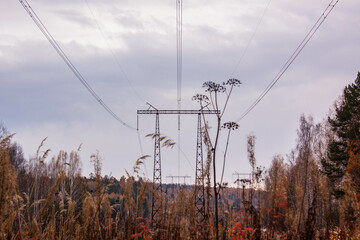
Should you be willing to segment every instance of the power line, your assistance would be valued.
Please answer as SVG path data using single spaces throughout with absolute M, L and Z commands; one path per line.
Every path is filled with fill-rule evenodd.
M 181 153 L 188 163 L 194 173 L 195 173 L 195 170 L 189 159 L 183 150 L 179 147 L 179 149 Z
M 181 175 L 177 176 L 169 175 L 165 177 L 167 178 L 165 179 L 170 178 L 171 178 L 171 182 L 173 185 L 174 181 L 174 177 L 176 180 L 177 178 L 179 182 L 181 178 L 184 180 L 184 185 L 186 185 L 186 178 L 190 178 L 191 180 L 191 176 L 186 175 L 180 176 Z
M 89 11 L 92 16 L 95 23 L 102 37 L 105 41 L 108 47 L 108 50 L 111 54 L 115 62 L 119 68 L 121 72 L 125 78 L 129 85 L 132 89 L 135 94 L 141 101 L 146 102 L 142 96 L 137 92 L 128 76 L 120 63 L 120 62 L 117 56 L 111 46 L 106 36 L 99 23 L 93 11 L 92 10 L 88 0 L 84 0 Z
M 183 6 L 182 0 L 176 0 L 176 22 L 177 38 L 176 43 L 177 41 L 177 111 L 181 110 L 181 98 L 182 76 L 182 4 Z M 180 152 L 181 150 L 180 145 L 181 141 L 180 122 L 180 113 L 178 116 L 178 175 L 180 175 Z
M 144 156 L 144 152 L 143 149 L 140 134 L 141 136 L 140 131 L 141 130 L 137 129 L 137 136 L 140 150 L 141 156 Z M 148 178 L 148 174 L 145 160 L 143 164 L 144 166 L 145 174 L 146 178 Z
M 231 79 L 242 61 L 247 52 L 250 45 L 253 40 L 264 17 L 269 7 L 272 0 L 269 0 L 267 5 L 262 14 L 257 25 L 248 42 L 237 63 L 230 77 Z
M 323 12 L 319 18 L 293 53 L 278 73 L 269 84 L 265 89 L 259 96 L 243 113 L 236 121 L 237 122 L 241 121 L 244 117 L 248 115 L 251 110 L 260 102 L 273 87 L 283 75 L 301 52 L 326 19 L 328 16 L 332 11 L 339 1 L 340 0 L 331 0 L 331 1 Z
M 181 97 L 182 77 L 182 14 L 182 0 L 176 0 L 176 19 L 177 39 L 177 98 L 178 110 L 181 110 Z
M 130 129 L 135 130 L 137 129 L 127 124 L 114 113 L 97 94 L 88 83 L 77 69 L 58 44 L 56 40 L 52 36 L 40 19 L 27 1 L 28 0 L 19 0 L 19 1 L 37 26 L 53 47 L 66 64 L 82 84 L 88 91 L 105 110 L 115 119 L 123 125 Z
M 116 63 L 121 72 L 125 78 L 125 79 L 137 97 L 139 99 L 144 102 L 146 102 L 144 99 L 138 92 L 133 85 L 131 81 L 120 63 L 120 62 L 118 58 L 110 44 L 108 38 L 105 34 L 99 23 L 99 22 L 94 13 L 92 9 L 88 0 L 84 0 L 89 11 L 92 16 L 97 28 L 99 31 L 102 37 L 105 41 L 108 47 L 108 50 L 111 54 L 115 63 Z M 141 156 L 144 156 L 143 148 L 142 147 L 142 143 L 140 135 L 140 131 L 137 127 L 137 136 L 138 142 L 140 149 Z M 147 178 L 148 176 L 146 164 L 144 161 L 144 165 L 145 175 Z

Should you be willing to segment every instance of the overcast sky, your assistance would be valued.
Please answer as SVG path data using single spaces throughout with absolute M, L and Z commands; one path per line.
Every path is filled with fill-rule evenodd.
M 33 156 L 42 139 L 48 137 L 45 147 L 52 149 L 52 155 L 56 155 L 60 149 L 70 151 L 83 144 L 81 154 L 84 175 L 88 175 L 92 170 L 90 155 L 98 150 L 103 159 L 103 174 L 111 175 L 118 178 L 125 173 L 124 169 L 131 170 L 137 158 L 141 156 L 141 149 L 136 132 L 124 127 L 112 118 L 91 96 L 68 68 L 36 26 L 19 2 L 12 0 L 0 0 L 0 119 L 10 132 L 16 132 L 14 139 L 22 145 L 27 158 Z M 176 1 L 151 0 L 108 0 L 100 1 L 68 0 L 56 1 L 32 0 L 30 4 L 61 47 L 91 86 L 122 120 L 136 127 L 136 109 L 147 109 L 146 101 L 160 109 L 176 109 Z M 330 0 L 307 0 L 299 1 L 277 0 L 207 0 L 183 1 L 183 60 L 182 109 L 198 109 L 198 105 L 190 99 L 197 93 L 203 93 L 202 83 L 206 81 L 222 82 L 231 77 L 239 78 L 243 84 L 234 91 L 223 121 L 235 121 L 258 96 L 275 76 L 328 5 Z M 256 155 L 258 164 L 268 167 L 274 154 L 286 154 L 295 147 L 296 132 L 301 114 L 312 115 L 316 122 L 322 121 L 336 98 L 341 94 L 343 87 L 352 82 L 359 71 L 360 41 L 360 6 L 358 0 L 340 0 L 328 18 L 286 73 L 257 107 L 239 123 L 240 129 L 232 133 L 224 179 L 232 182 L 232 172 L 249 172 L 246 148 L 246 135 L 256 134 Z M 163 183 L 168 175 L 190 175 L 194 181 L 197 116 L 182 116 L 181 145 L 183 153 L 178 171 L 177 149 L 162 149 Z M 139 116 L 140 137 L 143 154 L 153 155 L 154 142 L 144 136 L 155 131 L 155 116 Z M 177 116 L 165 115 L 160 117 L 160 132 L 177 141 Z M 148 158 L 142 171 L 152 177 L 153 158 Z M 241 62 L 237 65 L 257 26 L 257 31 Z M 218 156 L 220 161 L 225 140 L 223 131 Z M 259 20 L 267 9 L 260 25 Z

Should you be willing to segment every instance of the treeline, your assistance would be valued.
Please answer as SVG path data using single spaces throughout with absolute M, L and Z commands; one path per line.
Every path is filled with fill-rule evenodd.
M 135 181 L 134 177 L 123 177 L 118 181 L 114 178 L 101 178 L 101 157 L 96 153 L 90 157 L 94 167 L 94 173 L 88 178 L 81 176 L 81 164 L 79 156 L 80 149 L 70 152 L 60 151 L 58 155 L 46 161 L 50 150 L 43 150 L 44 140 L 40 145 L 35 157 L 28 161 L 24 159 L 21 148 L 18 144 L 10 142 L 12 135 L 6 137 L 6 132 L 3 127 L 0 146 L 0 239 L 131 239 L 131 235 L 141 230 L 139 224 L 147 219 L 141 217 L 149 215 L 149 208 L 148 199 L 150 183 L 142 180 Z
M 2 125 L 0 131 L 0 239 L 207 239 L 215 239 L 214 194 L 210 181 L 211 148 L 204 162 L 204 198 L 205 202 L 204 219 L 199 219 L 195 203 L 194 186 L 163 185 L 163 193 L 154 192 L 151 182 L 141 177 L 140 168 L 146 156 L 140 157 L 131 172 L 119 179 L 109 176 L 102 177 L 102 160 L 98 153 L 90 156 L 95 170 L 88 178 L 82 176 L 79 152 L 81 147 L 69 153 L 61 150 L 55 157 L 49 158 L 50 150 L 44 149 L 45 139 L 40 145 L 34 157 L 28 160 L 24 158 L 20 145 L 12 141 L 12 137 Z M 218 235 L 220 239 L 360 239 L 359 213 L 360 208 L 360 73 L 355 82 L 346 86 L 341 96 L 335 103 L 326 120 L 316 124 L 311 116 L 301 116 L 297 134 L 296 146 L 288 155 L 275 155 L 268 170 L 257 165 L 255 147 L 256 137 L 252 135 L 248 136 L 248 159 L 252 170 L 251 178 L 237 179 L 238 189 L 228 187 L 225 183 L 219 184 L 218 212 Z M 152 198 L 155 194 L 163 205 L 157 215 L 156 222 L 151 222 Z
M 301 115 L 297 136 L 296 145 L 292 151 L 286 156 L 277 155 L 273 157 L 272 163 L 265 176 L 264 187 L 265 198 L 263 207 L 259 205 L 260 214 L 266 212 L 267 220 L 262 223 L 262 227 L 267 226 L 267 231 L 271 231 L 271 237 L 281 233 L 285 239 L 360 239 L 360 155 L 360 72 L 354 83 L 347 85 L 340 98 L 336 101 L 327 118 L 324 122 L 315 124 L 311 116 L 307 117 Z

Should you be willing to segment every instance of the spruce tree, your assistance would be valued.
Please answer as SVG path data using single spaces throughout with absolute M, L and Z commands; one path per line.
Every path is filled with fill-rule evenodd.
M 340 104 L 336 107 L 334 116 L 327 119 L 335 136 L 330 142 L 328 146 L 327 159 L 323 159 L 322 162 L 323 170 L 331 182 L 335 183 L 339 183 L 345 174 L 349 161 L 350 155 L 359 155 L 358 151 L 360 139 L 360 72 L 359 72 L 355 81 L 355 82 L 345 87 Z M 336 191 L 337 195 L 341 195 L 342 191 Z

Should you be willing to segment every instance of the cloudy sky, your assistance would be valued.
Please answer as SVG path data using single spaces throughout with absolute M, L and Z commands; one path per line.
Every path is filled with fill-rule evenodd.
M 98 150 L 103 159 L 103 173 L 119 177 L 132 168 L 137 158 L 144 154 L 153 155 L 153 142 L 144 136 L 155 131 L 155 116 L 139 116 L 140 144 L 137 133 L 118 123 L 94 100 L 57 54 L 18 1 L 10 0 L 1 0 L 0 27 L 0 119 L 10 132 L 16 132 L 15 138 L 23 147 L 26 157 L 32 157 L 42 139 L 48 137 L 45 147 L 51 149 L 54 156 L 61 149 L 70 151 L 83 144 L 81 154 L 84 176 L 93 171 L 89 159 L 90 155 Z M 147 109 L 146 101 L 160 109 L 176 109 L 176 1 L 151 0 L 107 0 L 103 1 L 85 0 L 68 0 L 56 1 L 34 0 L 29 2 L 37 14 L 79 71 L 97 93 L 121 119 L 130 125 L 136 126 L 136 109 Z M 198 105 L 190 99 L 197 93 L 203 93 L 202 83 L 206 81 L 222 82 L 231 77 L 239 78 L 243 84 L 234 91 L 223 121 L 235 121 L 269 84 L 328 5 L 330 0 L 307 0 L 299 1 L 277 0 L 206 0 L 183 1 L 183 60 L 182 109 L 198 109 Z M 359 70 L 360 42 L 360 20 L 358 0 L 341 0 L 325 22 L 281 79 L 257 107 L 239 123 L 240 129 L 232 133 L 224 179 L 232 182 L 232 172 L 249 172 L 246 149 L 246 135 L 253 134 L 257 135 L 256 154 L 258 164 L 268 167 L 274 154 L 287 154 L 295 146 L 296 132 L 301 114 L 312 115 L 316 122 L 322 121 L 336 98 L 341 94 L 343 87 L 354 80 Z M 177 149 L 162 149 L 163 182 L 170 175 L 191 175 L 194 182 L 196 134 L 197 116 L 182 116 L 181 145 L 183 153 L 178 170 Z M 177 116 L 165 115 L 160 118 L 161 133 L 177 141 Z M 148 158 L 143 172 L 148 176 L 152 176 L 152 159 Z M 218 156 L 220 160 L 226 136 L 223 131 Z M 256 28 L 257 30 L 240 64 L 238 64 Z M 210 124 L 215 124 L 210 117 Z

